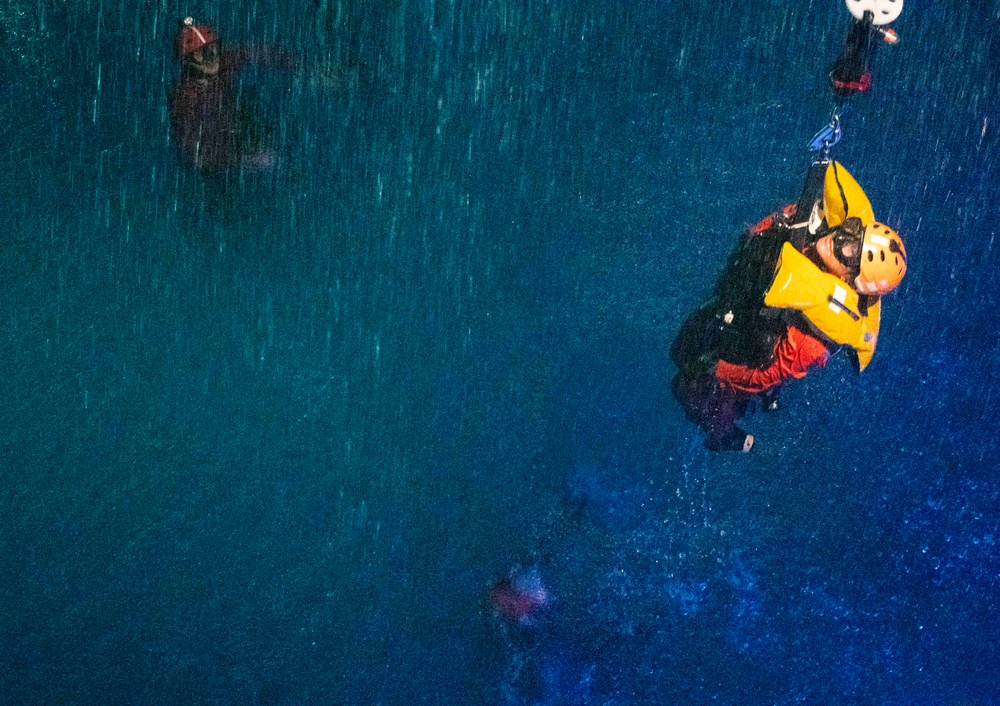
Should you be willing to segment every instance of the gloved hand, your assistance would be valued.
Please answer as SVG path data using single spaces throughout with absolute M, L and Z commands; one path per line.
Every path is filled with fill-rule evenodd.
M 763 412 L 774 412 L 778 410 L 779 406 L 779 400 L 780 386 L 777 386 L 764 391 L 760 396 L 761 404 Z
M 306 77 L 311 85 L 325 92 L 339 94 L 355 93 L 366 94 L 370 93 L 374 90 L 376 79 L 375 71 L 366 65 L 361 63 L 342 64 L 331 62 L 324 62 L 309 67 L 306 73 Z
M 348 67 L 338 64 L 328 62 L 311 67 L 308 78 L 320 88 L 326 91 L 345 93 L 350 91 L 357 78 Z
M 709 354 L 704 354 L 693 362 L 688 371 L 689 375 L 696 377 L 714 377 L 718 360 L 713 356 Z

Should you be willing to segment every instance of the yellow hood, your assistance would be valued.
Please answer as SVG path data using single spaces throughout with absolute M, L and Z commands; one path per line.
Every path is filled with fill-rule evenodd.
M 869 200 L 853 176 L 841 165 L 837 162 L 832 162 L 827 169 L 825 176 L 823 200 L 824 204 L 825 218 L 829 227 L 833 228 L 839 225 L 849 217 L 858 217 L 865 227 L 876 220 Z

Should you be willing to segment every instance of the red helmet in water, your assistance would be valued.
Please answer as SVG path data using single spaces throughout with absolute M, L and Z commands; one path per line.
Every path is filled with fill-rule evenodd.
M 193 18 L 187 17 L 182 22 L 175 39 L 175 49 L 177 58 L 181 59 L 209 44 L 217 42 L 217 35 L 211 27 L 195 25 Z

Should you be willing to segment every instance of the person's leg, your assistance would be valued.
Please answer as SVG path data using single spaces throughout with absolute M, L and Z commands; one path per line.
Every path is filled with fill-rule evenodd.
M 714 451 L 750 451 L 754 438 L 737 425 L 737 421 L 747 412 L 747 396 L 728 387 L 716 383 L 712 385 L 711 397 L 712 403 L 710 413 L 703 426 L 707 434 L 706 447 Z
M 747 396 L 720 384 L 713 379 L 706 376 L 678 376 L 674 382 L 674 395 L 683 406 L 686 416 L 706 433 L 706 447 L 713 451 L 749 451 L 753 444 L 753 438 L 737 425 L 737 421 L 746 414 L 748 403 Z

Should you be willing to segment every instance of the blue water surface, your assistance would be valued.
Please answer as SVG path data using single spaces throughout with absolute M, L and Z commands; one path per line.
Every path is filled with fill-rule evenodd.
M 255 1 L 7 0 L 0 12 L 4 58 L 0 66 L 0 304 L 0 460 L 0 702 L 12 704 L 733 704 L 1000 705 L 1000 484 L 997 429 L 1000 279 L 995 241 L 1000 182 L 999 3 L 909 0 L 897 24 L 901 45 L 880 47 L 873 91 L 843 108 L 844 139 L 834 153 L 864 185 L 878 216 L 906 237 L 910 272 L 884 304 L 879 352 L 861 377 L 842 354 L 783 394 L 782 411 L 747 422 L 758 441 L 752 454 L 710 454 L 671 396 L 669 347 L 682 321 L 707 298 L 740 230 L 798 196 L 808 157 L 805 147 L 833 108 L 825 76 L 850 26 L 842 1 L 544 0 L 261 0 Z M 170 133 L 166 98 L 180 71 L 171 49 L 178 20 L 188 14 L 214 25 L 227 42 L 283 47 L 300 57 L 300 71 L 249 69 L 243 85 L 275 132 L 281 161 L 273 170 L 232 176 L 224 191 L 182 165 Z M 489 607 L 488 588 L 515 567 L 536 568 L 552 598 L 532 625 L 511 624 Z M 320 80 L 316 66 L 335 66 L 366 80 L 335 85 Z

